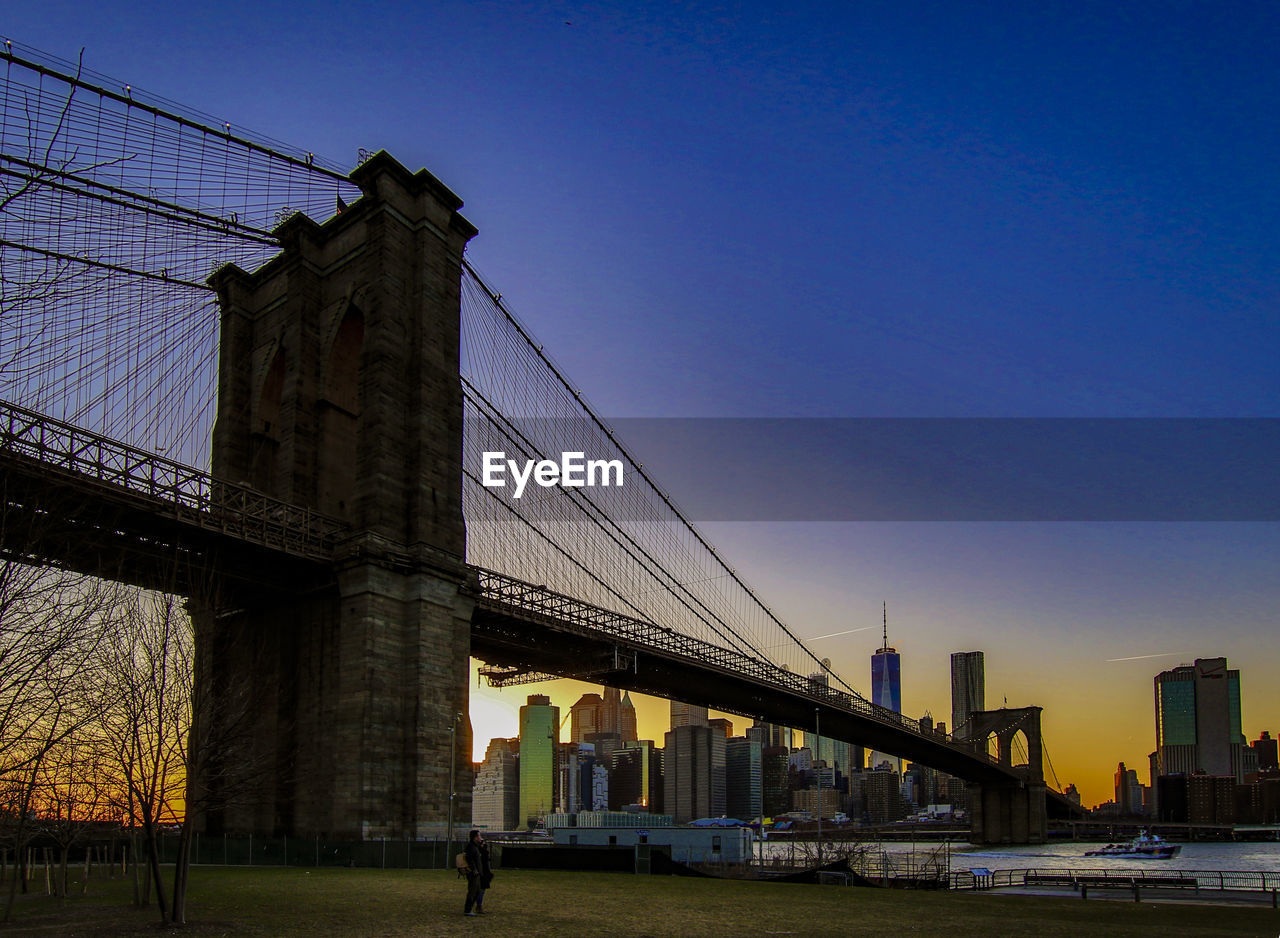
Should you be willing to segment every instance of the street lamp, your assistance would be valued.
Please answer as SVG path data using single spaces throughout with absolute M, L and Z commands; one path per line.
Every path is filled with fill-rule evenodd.
M 813 754 L 813 762 L 817 777 L 817 816 L 818 822 L 817 826 L 818 848 L 817 854 L 819 867 L 822 863 L 822 804 L 821 800 L 822 784 L 822 778 L 817 757 L 821 751 L 820 720 L 820 709 L 815 706 L 815 750 Z
M 560 754 L 558 750 L 558 727 L 556 732 L 549 732 L 547 736 L 550 743 L 550 752 L 552 804 L 548 807 L 544 802 L 542 813 L 544 831 L 548 830 L 546 821 L 549 814 L 558 810 L 559 806 L 556 802 L 556 794 L 559 788 L 560 774 Z M 552 723 L 554 729 L 554 719 Z
M 450 737 L 450 763 L 448 785 L 449 789 L 447 831 L 446 866 L 448 862 L 448 856 L 452 853 L 453 839 L 454 811 L 456 780 L 456 730 L 463 716 L 462 712 L 456 712 L 449 731 Z

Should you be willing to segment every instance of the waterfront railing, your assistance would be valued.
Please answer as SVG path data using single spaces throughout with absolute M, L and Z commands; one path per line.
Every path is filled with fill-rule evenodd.
M 949 888 L 962 890 L 1058 886 L 1078 889 L 1087 888 L 1175 887 L 1227 892 L 1239 891 L 1275 893 L 1280 891 L 1280 871 L 1219 871 L 1172 869 L 1109 869 L 1030 868 L 1024 869 L 972 870 L 951 871 L 949 879 Z

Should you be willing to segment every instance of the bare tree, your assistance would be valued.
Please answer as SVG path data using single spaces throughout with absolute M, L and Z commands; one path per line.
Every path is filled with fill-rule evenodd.
M 60 901 L 69 894 L 69 856 L 72 848 L 80 844 L 88 850 L 94 831 L 115 818 L 115 805 L 112 793 L 114 779 L 105 764 L 96 725 L 86 723 L 50 751 L 37 768 L 33 807 L 39 828 L 53 840 L 58 850 L 58 870 L 54 891 Z M 96 695 L 96 690 L 86 689 L 85 694 Z
M 156 892 L 162 922 L 170 919 L 159 863 L 159 828 L 175 824 L 183 817 L 187 769 L 187 740 L 190 732 L 193 671 L 193 643 L 189 619 L 174 596 L 137 591 L 120 609 L 117 629 L 103 648 L 103 672 L 110 689 L 102 717 L 102 734 L 122 784 L 131 819 L 142 826 L 147 850 L 148 876 Z
M 53 570 L 41 570 L 12 561 L 0 560 L 0 779 L 8 804 L 8 838 L 19 856 L 32 831 L 30 824 L 43 766 L 50 753 L 96 719 L 99 698 L 93 669 L 115 588 L 109 584 Z M 7 921 L 17 885 L 16 878 L 11 887 L 5 915 Z M 0 518 L 0 526 L 11 519 Z
M 219 695 L 215 702 L 208 681 L 195 681 L 196 659 L 191 621 L 184 604 L 171 595 L 139 592 L 123 607 L 115 634 L 103 646 L 104 671 L 110 690 L 110 702 L 103 712 L 101 734 L 108 744 L 127 804 L 127 812 L 143 829 L 146 842 L 149 885 L 156 890 L 162 921 L 184 924 L 194 817 L 226 807 L 247 796 L 248 789 L 231 785 L 217 773 L 218 766 L 235 765 L 235 777 L 241 785 L 250 785 L 255 777 L 248 687 Z M 170 902 L 167 906 L 158 858 L 160 828 L 178 826 L 179 837 Z

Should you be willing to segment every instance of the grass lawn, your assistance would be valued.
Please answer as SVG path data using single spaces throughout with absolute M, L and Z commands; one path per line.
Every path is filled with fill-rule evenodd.
M 85 897 L 72 896 L 61 909 L 44 895 L 20 897 L 13 922 L 0 935 L 100 938 L 171 933 L 195 936 L 307 936 L 444 936 L 478 934 L 489 936 L 694 936 L 783 935 L 812 936 L 910 934 L 960 936 L 1028 936 L 1280 935 L 1280 912 L 1268 907 L 1232 907 L 989 894 L 917 892 L 589 873 L 499 871 L 483 919 L 462 916 L 464 885 L 452 871 L 321 870 L 199 867 L 192 870 L 186 929 L 160 930 L 157 910 L 132 908 L 128 881 L 94 879 Z

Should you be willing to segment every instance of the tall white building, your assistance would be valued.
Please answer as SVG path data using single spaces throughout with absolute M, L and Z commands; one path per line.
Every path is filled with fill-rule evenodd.
M 477 773 L 472 798 L 472 826 L 480 829 L 505 831 L 520 829 L 519 816 L 518 739 L 495 738 L 490 741 L 483 761 Z
M 596 763 L 591 766 L 591 784 L 589 804 L 589 811 L 607 811 L 609 806 L 609 773 L 605 766 Z M 585 798 L 583 804 L 587 803 Z

